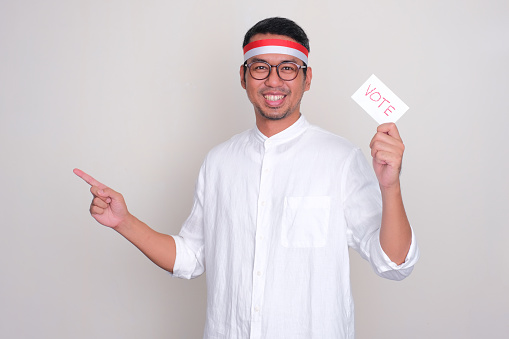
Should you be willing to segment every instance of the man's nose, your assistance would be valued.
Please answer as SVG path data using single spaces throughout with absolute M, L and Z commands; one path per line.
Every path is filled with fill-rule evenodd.
M 277 87 L 282 85 L 283 80 L 278 76 L 276 67 L 273 66 L 271 69 L 269 76 L 266 78 L 265 83 L 268 87 Z

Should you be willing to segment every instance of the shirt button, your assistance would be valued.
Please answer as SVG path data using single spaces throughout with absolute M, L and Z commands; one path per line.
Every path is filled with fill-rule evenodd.
M 259 307 L 255 306 L 257 307 L 254 308 L 255 312 L 259 312 Z
M 261 201 L 260 205 L 261 203 L 261 206 L 265 206 L 265 201 Z
M 262 272 L 261 274 L 261 271 L 258 271 L 257 274 L 257 276 L 261 276 Z

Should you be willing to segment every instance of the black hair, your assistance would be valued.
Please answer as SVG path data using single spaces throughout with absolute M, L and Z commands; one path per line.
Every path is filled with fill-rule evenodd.
M 310 52 L 309 40 L 304 30 L 292 20 L 280 17 L 272 17 L 260 21 L 248 30 L 244 37 L 243 46 L 244 47 L 248 44 L 253 36 L 257 34 L 273 34 L 286 36 L 294 40 L 302 45 Z M 303 68 L 304 77 L 306 77 L 307 72 L 307 68 Z M 244 75 L 246 71 L 246 67 L 244 65 Z
M 287 36 L 296 41 L 305 47 L 309 53 L 310 49 L 309 44 L 309 40 L 306 34 L 302 28 L 293 21 L 289 19 L 278 17 L 272 17 L 260 21 L 247 31 L 245 35 L 243 43 L 244 48 L 250 41 L 253 36 L 257 34 L 271 34 Z

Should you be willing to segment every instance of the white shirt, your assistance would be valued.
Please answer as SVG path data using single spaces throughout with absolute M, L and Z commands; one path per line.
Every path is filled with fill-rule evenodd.
M 342 138 L 310 124 L 302 116 L 295 124 L 268 139 L 256 128 L 240 134 L 211 150 L 203 163 L 197 183 L 193 209 L 178 236 L 174 236 L 178 248 L 173 276 L 189 279 L 198 276 L 207 270 L 207 308 L 204 338 L 239 338 L 295 339 L 354 338 L 354 320 L 352 294 L 350 287 L 348 246 L 352 247 L 370 262 L 376 273 L 389 279 L 400 280 L 410 274 L 419 254 L 413 234 L 412 244 L 405 262 L 398 266 L 390 260 L 380 247 L 379 232 L 381 220 L 381 196 L 377 180 L 361 151 Z

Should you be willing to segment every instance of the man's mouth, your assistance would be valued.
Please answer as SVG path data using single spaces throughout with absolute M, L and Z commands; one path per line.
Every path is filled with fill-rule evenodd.
M 282 104 L 286 95 L 280 94 L 276 95 L 270 94 L 263 95 L 263 96 L 269 106 L 278 106 Z

